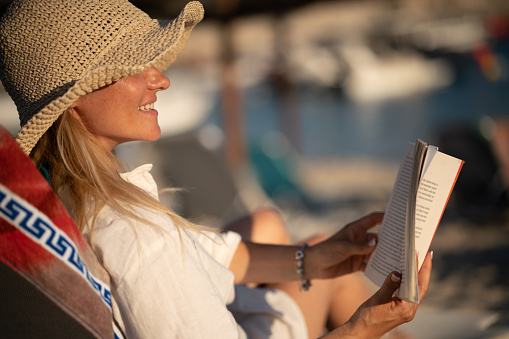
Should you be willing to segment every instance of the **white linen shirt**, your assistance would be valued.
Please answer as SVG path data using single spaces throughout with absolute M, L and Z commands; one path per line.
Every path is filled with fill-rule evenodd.
M 159 226 L 156 228 L 143 224 L 119 214 L 109 207 L 105 207 L 100 213 L 96 222 L 93 238 L 94 249 L 103 265 L 111 276 L 113 307 L 114 318 L 128 338 L 222 338 L 246 338 L 245 334 L 226 307 L 234 298 L 234 276 L 228 267 L 241 239 L 238 234 L 231 232 L 223 234 L 222 238 L 213 233 L 202 234 L 180 228 L 180 233 L 169 218 L 162 213 L 134 207 L 133 212 Z M 153 165 L 143 165 L 131 172 L 124 174 L 124 179 L 140 187 L 157 197 L 157 186 L 149 172 Z

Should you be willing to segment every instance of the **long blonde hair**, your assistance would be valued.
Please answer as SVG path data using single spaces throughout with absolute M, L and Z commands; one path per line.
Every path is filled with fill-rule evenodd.
M 168 215 L 176 226 L 199 231 L 211 229 L 197 225 L 180 216 L 142 189 L 124 180 L 120 175 L 124 170 L 119 160 L 114 153 L 106 148 L 78 121 L 66 110 L 41 138 L 30 154 L 31 158 L 38 167 L 47 172 L 52 187 L 61 199 L 65 199 L 68 210 L 81 232 L 88 231 L 92 243 L 95 221 L 101 209 L 107 205 L 126 216 L 151 226 L 158 227 L 147 220 L 141 218 L 124 206 L 134 206 L 156 210 Z

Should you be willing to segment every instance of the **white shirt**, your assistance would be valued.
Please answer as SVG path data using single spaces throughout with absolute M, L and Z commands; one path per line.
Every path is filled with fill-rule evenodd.
M 214 233 L 206 233 L 211 238 L 181 228 L 180 233 L 169 218 L 161 213 L 138 209 L 136 213 L 157 225 L 161 228 L 155 228 L 121 216 L 109 207 L 105 207 L 97 218 L 94 234 L 94 249 L 103 265 L 111 275 L 112 295 L 115 303 L 114 316 L 128 338 L 214 338 L 239 338 L 239 329 L 232 315 L 225 306 L 234 299 L 233 273 L 227 268 L 240 241 L 240 236 L 232 232 L 224 234 L 222 239 Z M 144 165 L 125 175 L 125 179 L 157 196 L 157 187 L 149 171 L 152 165 Z
M 93 238 L 93 248 L 102 264 L 110 274 L 114 317 L 128 338 L 186 338 L 197 339 L 260 338 L 295 339 L 308 337 L 305 321 L 301 311 L 292 298 L 282 291 L 241 286 L 234 288 L 234 275 L 228 268 L 241 239 L 239 234 L 232 232 L 224 233 L 220 236 L 212 232 L 202 234 L 181 228 L 177 229 L 169 217 L 162 213 L 133 207 L 135 213 L 159 226 L 158 228 L 127 218 L 106 206 L 100 213 L 96 221 Z M 124 175 L 125 179 L 157 197 L 157 186 L 149 172 L 153 165 L 144 165 Z M 235 314 L 236 320 L 229 309 Z

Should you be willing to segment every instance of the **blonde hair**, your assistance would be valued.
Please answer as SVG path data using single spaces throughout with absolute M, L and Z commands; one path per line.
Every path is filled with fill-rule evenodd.
M 93 232 L 96 219 L 101 209 L 106 205 L 128 217 L 154 227 L 159 227 L 140 217 L 124 206 L 134 206 L 156 210 L 168 215 L 176 226 L 198 231 L 211 230 L 209 228 L 197 225 L 180 216 L 142 189 L 124 180 L 120 175 L 124 170 L 119 160 L 114 153 L 106 148 L 78 121 L 66 110 L 55 122 L 41 138 L 29 155 L 37 166 L 47 172 L 52 187 L 61 199 L 65 201 L 70 214 L 81 232 L 88 231 L 91 244 L 93 240 Z

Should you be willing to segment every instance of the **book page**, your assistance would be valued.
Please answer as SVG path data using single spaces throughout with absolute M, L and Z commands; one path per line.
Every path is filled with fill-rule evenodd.
M 402 253 L 400 264 L 400 271 L 402 274 L 402 280 L 397 295 L 400 298 L 409 302 L 415 303 L 419 303 L 418 280 L 418 276 L 416 260 L 415 233 L 416 209 L 417 196 L 420 180 L 422 177 L 422 170 L 428 148 L 426 144 L 417 138 L 415 145 L 411 177 L 407 202 L 405 235 L 404 248 L 404 253 Z
M 422 166 L 422 171 L 416 198 L 415 219 L 415 248 L 419 253 L 418 261 L 420 269 L 444 211 L 464 161 L 439 152 L 435 146 L 428 146 L 428 150 Z M 403 275 L 402 284 L 405 279 L 405 270 L 402 265 L 405 248 L 405 231 L 406 213 L 412 170 L 414 151 L 414 144 L 410 143 L 407 148 L 399 170 L 393 190 L 391 194 L 379 235 L 377 247 L 371 256 L 364 274 L 376 285 L 381 286 L 389 273 L 393 271 L 400 271 Z
M 378 245 L 369 260 L 364 274 L 376 285 L 381 286 L 389 273 L 393 271 L 401 271 L 400 262 L 404 250 L 406 215 L 407 204 L 409 188 L 411 177 L 415 144 L 409 143 L 399 169 L 395 184 L 387 206 L 378 239 Z
M 416 240 L 415 247 L 419 254 L 418 260 L 420 269 L 431 244 L 434 235 L 444 211 L 462 165 L 463 161 L 442 153 L 437 150 L 433 152 L 429 152 L 426 159 L 424 169 L 417 194 L 416 209 L 415 234 Z

